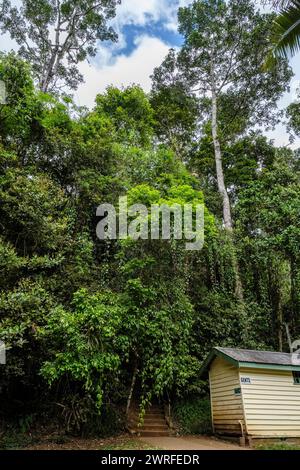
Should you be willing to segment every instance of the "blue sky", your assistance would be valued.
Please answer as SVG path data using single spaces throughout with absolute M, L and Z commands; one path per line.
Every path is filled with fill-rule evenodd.
M 160 64 L 170 48 L 180 46 L 182 39 L 177 31 L 177 13 L 178 7 L 188 5 L 192 0 L 122 0 L 122 4 L 117 7 L 117 15 L 112 24 L 119 34 L 119 41 L 113 44 L 109 43 L 100 44 L 98 56 L 90 61 L 81 64 L 80 68 L 85 78 L 85 83 L 81 85 L 75 94 L 75 98 L 78 104 L 92 106 L 97 93 L 103 92 L 108 85 L 125 86 L 135 83 L 140 84 L 145 91 L 149 91 L 151 84 L 150 76 L 154 68 Z M 300 83 L 300 77 L 299 56 L 293 59 L 291 63 L 296 74 L 291 84 L 291 92 L 283 97 L 279 104 L 284 108 L 292 101 L 296 99 L 296 91 Z M 268 136 L 274 139 L 277 145 L 288 145 L 288 137 L 285 126 L 278 126 L 275 131 L 268 132 Z M 1 36 L 1 49 L 8 50 L 17 46 L 6 36 Z M 294 143 L 295 148 L 300 146 L 300 140 Z M 14 0 L 13 3 L 19 4 L 19 0 Z

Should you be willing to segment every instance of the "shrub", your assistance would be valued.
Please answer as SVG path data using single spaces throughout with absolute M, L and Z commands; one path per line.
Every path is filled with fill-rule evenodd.
M 179 427 L 180 431 L 185 434 L 209 434 L 212 432 L 211 415 L 210 400 L 206 398 L 196 397 L 189 398 L 183 399 L 175 403 L 173 411 L 174 418 Z

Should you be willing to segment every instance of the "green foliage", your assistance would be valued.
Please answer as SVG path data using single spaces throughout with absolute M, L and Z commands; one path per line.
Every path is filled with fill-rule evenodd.
M 263 70 L 263 64 L 268 51 L 274 15 L 262 15 L 256 11 L 254 3 L 247 0 L 229 1 L 210 0 L 208 1 L 195 1 L 188 6 L 179 9 L 179 31 L 184 37 L 184 44 L 177 54 L 172 48 L 161 66 L 156 69 L 153 76 L 153 91 L 161 97 L 155 105 L 160 116 L 166 92 L 177 88 L 183 93 L 185 102 L 198 103 L 198 129 L 211 121 L 211 98 L 206 95 L 214 89 L 217 97 L 218 111 L 219 138 L 227 142 L 259 123 L 268 125 L 277 121 L 277 100 L 287 88 L 292 73 L 284 59 L 279 60 L 276 67 L 271 70 Z M 190 122 L 186 107 L 180 103 L 181 113 L 186 113 L 182 121 L 190 128 L 190 136 L 195 139 L 195 123 Z M 173 133 L 176 134 L 176 124 L 173 123 Z
M 293 56 L 300 50 L 300 4 L 299 0 L 288 0 L 281 5 L 281 9 L 274 22 L 273 41 L 274 46 L 273 53 L 275 57 L 287 57 L 289 54 Z
M 153 111 L 147 97 L 142 89 L 138 86 L 133 86 L 120 90 L 114 87 L 109 87 L 104 95 L 97 95 L 95 112 L 99 115 L 104 116 L 112 122 L 117 132 L 118 138 L 123 142 L 127 141 L 132 145 L 147 145 L 153 133 Z
M 22 249 L 24 254 L 32 253 L 36 246 L 38 241 L 39 248 L 36 253 L 44 254 L 45 250 L 50 251 L 57 250 L 63 241 L 67 231 L 67 217 L 64 213 L 63 208 L 65 201 L 63 192 L 45 175 L 35 175 L 27 174 L 22 171 L 14 170 L 16 171 L 8 171 L 0 180 L 1 216 L 5 221 L 7 234 L 8 233 L 10 237 L 13 232 L 22 235 L 22 240 L 23 244 Z
M 282 340 L 282 319 L 291 323 L 295 337 L 299 332 L 299 300 L 298 289 L 299 275 L 298 271 L 299 255 L 299 180 L 298 157 L 285 150 L 279 150 L 271 168 L 263 170 L 257 179 L 251 182 L 241 194 L 237 209 L 238 228 L 243 256 L 243 264 L 248 272 L 245 279 L 257 300 L 262 305 L 267 306 L 273 313 L 271 320 L 273 324 L 273 331 L 279 330 L 279 344 Z M 249 268 L 254 273 L 249 276 Z M 258 266 L 266 266 L 259 270 Z
M 285 443 L 283 442 L 284 443 L 270 444 L 260 445 L 255 448 L 258 450 L 277 451 L 289 451 L 300 450 L 300 447 L 296 445 L 292 444 Z
M 287 116 L 289 120 L 289 130 L 290 130 L 297 136 L 299 136 L 300 132 L 300 119 L 299 106 L 300 108 L 299 101 L 299 89 L 298 92 L 298 99 L 294 102 L 289 105 L 287 109 Z
M 193 148 L 193 144 L 197 134 L 197 117 L 200 112 L 198 102 L 194 97 L 189 95 L 184 84 L 178 83 L 165 85 L 159 81 L 157 76 L 158 72 L 156 71 L 155 80 L 151 95 L 151 102 L 152 106 L 155 111 L 155 130 L 161 142 L 165 143 L 175 152 L 178 157 L 189 157 L 189 154 Z M 174 50 L 171 54 L 171 61 L 173 58 Z
M 34 441 L 31 436 L 21 431 L 17 431 L 13 429 L 11 430 L 7 430 L 4 435 L 0 438 L 0 450 L 15 450 L 24 448 L 29 445 L 33 443 Z
M 209 434 L 212 432 L 210 400 L 207 398 L 202 398 L 190 396 L 190 397 L 184 399 L 176 402 L 173 409 L 173 413 L 176 423 L 179 427 L 181 433 L 186 434 Z
M 284 349 L 283 321 L 289 321 L 293 335 L 299 334 L 300 279 L 299 260 L 299 154 L 285 149 L 277 149 L 259 132 L 249 132 L 257 118 L 273 115 L 275 104 L 290 75 L 284 64 L 273 76 L 252 69 L 254 58 L 249 51 L 251 35 L 244 38 L 245 49 L 238 58 L 251 79 L 251 90 L 246 93 L 246 107 L 238 107 L 246 84 L 233 74 L 233 85 L 220 94 L 220 141 L 223 147 L 225 176 L 233 207 L 235 230 L 228 236 L 220 221 L 220 199 L 216 184 L 208 98 L 191 92 L 191 87 L 199 78 L 199 68 L 188 60 L 193 49 L 204 55 L 201 67 L 207 63 L 206 53 L 196 27 L 208 18 L 207 33 L 212 22 L 222 47 L 224 28 L 214 20 L 213 7 L 231 24 L 228 3 L 199 1 L 180 13 L 182 31 L 186 30 L 186 44 L 178 56 L 172 51 L 164 65 L 155 72 L 153 89 L 150 98 L 136 85 L 119 90 L 112 86 L 97 96 L 93 111 L 77 107 L 70 98 L 39 92 L 35 88 L 29 65 L 13 54 L 0 55 L 0 78 L 8 85 L 8 105 L 0 105 L 0 336 L 7 346 L 7 365 L 0 368 L 0 398 L 5 404 L 0 417 L 21 420 L 18 426 L 25 432 L 31 430 L 44 405 L 43 416 L 56 418 L 65 431 L 85 434 L 109 435 L 123 429 L 126 404 L 134 378 L 133 398 L 139 402 L 142 417 L 148 403 L 157 398 L 175 403 L 175 414 L 184 432 L 208 432 L 210 419 L 207 401 L 198 399 L 207 389 L 199 377 L 199 368 L 204 357 L 213 346 L 231 346 Z M 127 195 L 129 204 L 193 205 L 204 204 L 205 226 L 205 244 L 200 252 L 187 252 L 184 240 L 97 240 L 96 235 L 96 209 L 102 202 L 117 203 L 120 195 Z M 269 30 L 269 18 L 254 12 L 249 2 L 241 2 L 240 9 L 258 30 L 256 37 L 260 57 L 265 49 L 264 33 Z M 41 2 L 41 14 L 34 20 L 43 26 L 52 22 L 52 3 Z M 237 260 L 244 291 L 244 306 L 236 299 Z M 179 55 L 183 73 L 173 82 L 170 77 Z M 64 15 L 68 15 L 81 2 L 62 2 Z M 290 109 L 291 125 L 297 133 L 297 104 Z M 225 44 L 231 47 L 235 44 L 227 29 Z M 219 70 L 224 72 L 228 57 L 220 59 Z M 92 15 L 84 31 L 99 20 Z M 112 14 L 115 2 L 106 2 L 107 8 Z
M 34 117 L 38 107 L 38 104 L 35 98 L 35 92 L 29 65 L 21 60 L 16 54 L 12 53 L 5 55 L 0 52 L 0 79 L 4 82 L 6 89 L 6 105 L 0 105 L 0 127 L 1 139 L 5 141 L 8 136 L 13 136 L 15 140 L 15 145 L 18 147 L 23 140 L 28 145 L 35 131 L 34 126 Z
M 39 333 L 44 337 L 54 338 L 54 352 L 52 360 L 45 362 L 41 370 L 42 375 L 50 385 L 64 375 L 80 383 L 87 394 L 94 398 L 96 409 L 100 410 L 103 403 L 103 395 L 105 387 L 113 387 L 118 382 L 118 378 L 122 356 L 127 356 L 127 338 L 121 334 L 122 318 L 123 311 L 117 296 L 113 296 L 111 292 L 89 296 L 85 290 L 81 290 L 74 295 L 73 306 L 74 311 L 66 311 L 61 307 L 54 308 L 48 316 L 46 327 Z
M 19 46 L 18 54 L 31 64 L 41 90 L 45 92 L 49 90 L 54 91 L 60 90 L 63 85 L 75 90 L 83 78 L 78 69 L 77 65 L 89 56 L 95 56 L 97 52 L 97 41 L 117 41 L 117 36 L 114 30 L 106 22 L 115 16 L 115 11 L 118 0 L 101 1 L 89 0 L 82 0 L 54 2 L 47 0 L 22 0 L 21 5 L 13 6 L 9 0 L 3 0 L 1 4 L 0 26 L 2 33 L 9 33 Z
M 17 398 L 18 394 L 26 396 L 28 389 L 34 384 L 36 384 L 36 378 L 43 360 L 44 354 L 43 349 L 37 339 L 38 328 L 45 324 L 46 318 L 53 301 L 47 291 L 37 282 L 32 281 L 28 278 L 21 281 L 13 290 L 1 291 L 0 298 L 0 310 L 1 314 L 0 325 L 0 336 L 2 341 L 6 344 L 7 352 L 7 364 L 0 372 L 2 392 L 3 396 L 10 397 L 8 411 L 14 408 L 14 400 Z M 34 386 L 34 391 L 31 391 L 30 398 L 33 401 L 39 393 L 38 386 Z M 19 383 L 19 389 L 15 389 L 15 382 Z
M 248 219 L 250 227 L 255 225 L 257 232 L 252 234 L 263 244 L 281 249 L 288 255 L 293 254 L 298 260 L 299 254 L 299 247 L 300 235 L 298 222 L 299 210 L 299 175 L 294 169 L 290 167 L 284 154 L 279 154 L 273 165 L 272 171 L 268 170 L 263 171 L 257 181 L 253 181 L 245 190 L 242 194 L 242 198 L 238 207 L 241 223 Z

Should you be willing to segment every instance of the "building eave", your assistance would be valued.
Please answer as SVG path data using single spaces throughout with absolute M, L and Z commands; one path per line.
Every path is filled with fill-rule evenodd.
M 204 361 L 200 369 L 200 377 L 201 377 L 207 374 L 210 366 L 214 359 L 218 357 L 222 358 L 222 359 L 240 369 L 241 368 L 266 369 L 269 370 L 294 371 L 300 371 L 300 365 L 287 365 L 275 364 L 261 363 L 253 362 L 239 361 L 227 355 L 227 354 L 215 347 L 210 353 Z

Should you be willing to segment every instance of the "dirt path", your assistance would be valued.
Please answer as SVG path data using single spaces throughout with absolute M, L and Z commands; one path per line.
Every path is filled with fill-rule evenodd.
M 53 435 L 41 436 L 38 442 L 26 446 L 26 450 L 158 450 L 207 450 L 246 450 L 237 445 L 211 437 L 203 436 L 166 437 L 135 437 L 124 434 L 119 436 L 103 439 L 84 439 L 65 436 L 61 437 Z
M 139 438 L 139 440 L 145 443 L 150 447 L 158 448 L 166 450 L 246 450 L 246 449 L 237 445 L 216 439 L 211 437 L 199 436 L 186 436 L 182 437 L 147 437 Z

